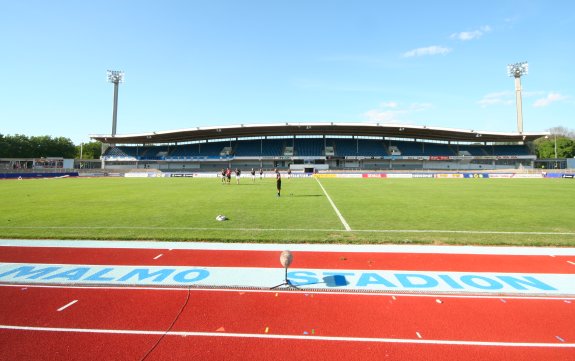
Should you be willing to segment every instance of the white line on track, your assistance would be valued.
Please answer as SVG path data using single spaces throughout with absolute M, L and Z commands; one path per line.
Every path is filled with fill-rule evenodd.
M 355 337 L 296 335 L 253 334 L 246 333 L 182 332 L 171 331 L 166 333 L 165 331 L 131 330 L 94 329 L 72 328 L 33 327 L 25 326 L 0 325 L 0 329 L 26 331 L 56 332 L 83 333 L 149 335 L 184 336 L 209 337 L 244 338 L 267 339 L 274 339 L 315 341 L 364 342 L 387 343 L 420 344 L 456 345 L 471 346 L 525 347 L 573 348 L 575 348 L 575 343 L 547 343 L 525 342 L 500 342 L 449 340 L 400 339 L 398 338 L 377 338 Z
M 418 332 L 416 332 L 417 337 L 420 339 L 422 339 L 422 337 L 420 333 Z
M 575 265 L 575 262 L 569 261 L 566 262 L 569 263 L 573 265 Z
M 300 293 L 330 296 L 331 295 L 365 296 L 380 297 L 392 297 L 395 301 L 400 297 L 422 297 L 435 298 L 440 297 L 446 299 L 501 299 L 501 295 L 473 294 L 436 294 L 414 293 L 353 292 L 344 292 L 330 291 L 322 292 L 312 291 L 302 288 Z M 108 290 L 117 290 L 160 291 L 179 291 L 188 292 L 188 287 L 166 287 L 128 286 L 89 286 L 67 285 L 45 285 L 23 284 L 4 284 L 0 283 L 0 287 L 12 287 L 19 288 L 23 287 L 30 288 L 75 289 Z M 268 290 L 233 289 L 195 288 L 190 288 L 189 292 L 209 292 L 248 293 L 269 293 L 296 294 L 299 292 L 291 291 Z M 507 295 L 505 299 L 532 300 L 546 301 L 557 300 L 569 303 L 575 300 L 575 295 L 557 296 L 548 296 L 544 295 L 536 296 Z
M 77 300 L 75 300 L 59 308 L 57 311 L 60 312 L 71 306 L 77 302 L 79 301 Z
M 352 230 L 336 206 L 321 183 L 318 178 L 315 178 L 315 179 L 321 188 L 337 215 L 347 231 L 351 231 Z
M 159 259 L 163 254 L 160 254 L 158 255 L 152 259 L 156 260 Z

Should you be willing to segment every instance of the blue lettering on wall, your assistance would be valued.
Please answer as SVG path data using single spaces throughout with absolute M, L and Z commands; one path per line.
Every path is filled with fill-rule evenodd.
M 552 291 L 557 289 L 542 282 L 530 276 L 524 276 L 523 279 L 518 278 L 510 276 L 496 276 L 498 278 L 512 287 L 519 290 L 525 290 L 529 289 L 523 286 L 524 285 L 529 286 L 538 289 L 543 290 L 547 290 Z
M 104 275 L 109 272 L 114 270 L 114 268 L 105 268 L 101 270 L 86 278 L 85 280 L 88 281 L 99 281 L 103 282 L 108 281 L 112 281 L 115 279 L 112 277 L 101 277 Z
M 80 268 L 76 268 L 48 276 L 42 279 L 47 280 L 51 280 L 59 278 L 62 278 L 67 279 L 71 281 L 76 281 L 82 278 L 90 269 L 91 268 L 85 267 L 78 267 Z
M 357 283 L 357 286 L 364 287 L 371 284 L 374 285 L 383 285 L 387 287 L 398 287 L 380 275 L 376 273 L 363 273 Z
M 572 286 L 568 286 L 569 280 L 563 275 L 550 276 L 541 275 L 542 281 L 537 276 L 510 274 L 445 272 L 441 274 L 436 272 L 412 272 L 395 273 L 391 271 L 369 272 L 370 271 L 336 270 L 300 270 L 288 272 L 288 279 L 296 286 L 316 285 L 320 287 L 359 289 L 374 289 L 414 290 L 423 289 L 443 292 L 456 291 L 464 292 L 491 291 L 499 292 L 503 290 L 517 293 L 523 291 L 573 292 Z M 211 276 L 210 269 L 178 267 L 167 268 L 142 266 L 138 267 L 125 266 L 29 265 L 0 263 L 0 282 L 29 282 L 66 283 L 92 282 L 116 284 L 122 283 L 135 284 L 149 284 L 170 283 L 189 284 L 207 279 Z M 222 276 L 209 281 L 215 285 L 230 283 L 228 276 L 233 274 L 233 270 L 221 272 Z M 257 277 L 244 279 L 247 285 L 258 282 Z
M 458 289 L 464 289 L 464 287 L 459 284 L 449 276 L 447 275 L 438 275 L 439 277 L 440 278 L 448 284 L 451 288 Z
M 190 269 L 192 270 L 188 270 L 177 273 L 173 278 L 176 282 L 188 283 L 195 282 L 202 280 L 208 277 L 210 273 L 206 270 L 200 269 Z M 195 273 L 196 275 L 192 278 L 187 278 L 186 276 L 191 273 Z
M 461 277 L 461 281 L 466 284 L 472 287 L 484 290 L 494 290 L 503 288 L 503 285 L 497 281 L 483 276 L 471 275 L 466 275 Z
M 171 274 L 176 270 L 174 269 L 162 269 L 158 271 L 150 273 L 150 269 L 139 268 L 141 269 L 135 269 L 122 277 L 117 281 L 126 281 L 135 276 L 137 276 L 137 281 L 141 281 L 148 278 L 155 277 L 152 281 L 155 282 L 160 282 L 164 280 Z
M 439 284 L 437 280 L 429 276 L 421 274 L 396 274 L 395 276 L 403 287 L 410 288 L 430 288 L 435 287 Z
M 324 272 L 323 275 L 324 275 L 323 279 L 325 283 L 328 287 L 335 287 L 346 286 L 350 283 L 349 282 L 346 278 L 346 276 L 355 276 L 355 273 L 349 272 Z
M 291 272 L 288 272 L 288 278 L 292 284 L 297 285 L 295 286 L 302 285 L 316 284 L 319 282 L 318 278 L 314 277 L 316 275 L 314 272 L 306 271 L 295 271 Z
M 15 278 L 20 277 L 25 277 L 28 279 L 37 279 L 61 268 L 62 267 L 49 267 L 37 269 L 33 266 L 23 266 L 18 268 L 17 268 L 7 272 L 0 274 L 0 278 L 1 277 L 7 276 L 11 274 L 16 273 L 13 277 Z

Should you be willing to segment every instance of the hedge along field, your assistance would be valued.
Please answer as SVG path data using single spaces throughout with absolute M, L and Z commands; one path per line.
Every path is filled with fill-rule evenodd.
M 0 204 L 0 238 L 147 240 L 248 242 L 422 243 L 445 244 L 542 245 L 575 246 L 575 221 L 573 215 L 575 200 L 575 181 L 568 179 L 342 179 L 284 178 L 281 198 L 276 196 L 275 179 L 268 178 L 254 182 L 245 175 L 238 186 L 233 177 L 231 185 L 224 185 L 214 174 L 214 178 L 82 178 L 18 180 L 0 181 L 2 200 Z M 352 231 L 347 231 L 328 199 L 328 195 Z M 230 219 L 220 223 L 214 218 L 221 213 Z

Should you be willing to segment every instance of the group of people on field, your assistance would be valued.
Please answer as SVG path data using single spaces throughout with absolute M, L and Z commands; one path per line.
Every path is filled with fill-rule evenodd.
M 231 184 L 232 169 L 230 167 L 221 170 L 221 184 Z M 274 169 L 276 180 L 277 193 L 277 197 L 280 197 L 281 193 L 281 174 L 278 169 Z M 234 171 L 236 179 L 236 184 L 240 184 L 241 173 L 241 169 L 237 168 Z M 250 172 L 253 183 L 256 179 L 256 171 L 252 167 Z M 263 169 L 259 168 L 259 175 L 260 179 L 263 179 Z M 288 179 L 291 178 L 291 169 L 288 169 L 287 173 L 288 175 Z
M 237 168 L 233 171 L 229 167 L 228 168 L 222 169 L 221 172 L 221 183 L 224 184 L 230 184 L 231 182 L 231 176 L 232 172 L 236 173 L 235 174 L 236 179 L 236 183 L 239 184 L 241 176 L 241 169 Z M 252 178 L 252 182 L 255 182 L 256 176 L 256 172 L 253 167 L 250 172 Z M 259 169 L 260 179 L 264 178 L 263 177 L 263 169 Z

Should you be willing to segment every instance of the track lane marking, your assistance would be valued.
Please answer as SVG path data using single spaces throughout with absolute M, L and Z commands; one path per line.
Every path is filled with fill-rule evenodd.
M 26 286 L 26 288 L 79 289 L 102 290 L 123 290 L 128 291 L 132 290 L 147 291 L 153 290 L 158 291 L 179 291 L 188 292 L 188 287 L 177 287 L 163 286 L 159 287 L 141 286 L 103 286 L 53 285 L 10 283 L 0 283 L 0 287 L 9 287 L 20 288 Z M 329 291 L 319 292 L 302 289 L 305 293 L 317 295 L 337 295 L 360 296 L 387 297 L 391 296 L 395 300 L 399 297 L 420 297 L 437 298 L 439 294 L 423 293 L 416 292 L 412 293 L 370 292 L 347 292 Z M 225 288 L 201 288 L 199 287 L 190 289 L 191 292 L 205 292 L 258 293 L 276 293 L 295 294 L 294 291 L 256 290 L 251 289 L 233 288 L 229 289 Z M 567 295 L 563 296 L 559 295 L 550 296 L 546 295 L 535 296 L 531 295 L 506 295 L 506 299 L 553 301 L 559 300 L 571 304 L 571 300 L 575 301 L 575 295 Z M 501 295 L 477 294 L 446 294 L 440 294 L 441 298 L 470 299 L 500 299 Z
M 163 256 L 163 254 L 160 254 L 155 257 L 152 259 L 156 260 Z
M 336 214 L 347 231 L 351 231 L 352 229 L 343 217 L 342 215 L 321 183 L 317 177 L 315 177 L 315 179 L 326 196 L 332 207 L 336 213 Z
M 0 329 L 22 331 L 59 332 L 77 333 L 118 334 L 145 335 L 187 336 L 206 337 L 248 338 L 267 339 L 282 339 L 295 340 L 318 341 L 359 342 L 388 343 L 419 344 L 455 345 L 472 346 L 487 346 L 510 347 L 537 347 L 560 348 L 575 348 L 575 343 L 549 343 L 527 342 L 506 342 L 484 341 L 441 340 L 408 339 L 392 338 L 343 337 L 335 336 L 290 335 L 264 334 L 234 333 L 195 332 L 173 331 L 167 332 L 163 331 L 145 330 L 124 330 L 72 328 L 36 327 L 28 326 L 0 325 Z
M 77 300 L 73 300 L 73 301 L 59 308 L 57 311 L 60 312 L 73 305 L 77 302 L 79 301 Z

